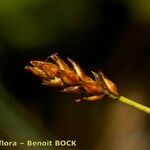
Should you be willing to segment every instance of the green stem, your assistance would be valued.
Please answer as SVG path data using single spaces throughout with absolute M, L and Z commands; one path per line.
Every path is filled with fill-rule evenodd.
M 146 113 L 150 114 L 150 108 L 148 107 L 133 101 L 133 100 L 127 98 L 122 96 L 120 96 L 117 100 L 128 105 L 133 107 L 137 109 Z

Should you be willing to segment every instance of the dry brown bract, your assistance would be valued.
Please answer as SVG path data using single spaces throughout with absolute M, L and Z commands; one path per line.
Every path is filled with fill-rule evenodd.
M 68 58 L 68 60 L 71 64 L 73 68 L 74 69 L 70 68 L 56 53 L 50 56 L 50 57 L 54 62 L 54 63 L 46 61 L 30 61 L 31 65 L 32 66 L 28 66 L 24 67 L 31 72 L 42 79 L 44 85 L 56 87 L 63 87 L 63 92 L 72 93 L 85 93 L 89 94 L 89 97 L 85 97 L 75 100 L 78 102 L 82 100 L 93 101 L 101 100 L 103 98 L 107 95 L 114 98 L 118 98 L 119 94 L 117 88 L 115 84 L 107 78 L 105 77 L 103 73 L 99 71 L 98 73 L 92 71 L 92 75 L 93 74 L 95 79 L 94 80 L 90 77 L 86 75 L 79 65 L 74 61 L 72 59 Z

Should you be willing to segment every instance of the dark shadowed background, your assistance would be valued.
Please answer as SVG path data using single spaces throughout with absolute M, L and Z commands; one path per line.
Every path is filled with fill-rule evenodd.
M 61 93 L 56 89 L 41 85 L 41 81 L 31 74 L 24 70 L 24 66 L 28 64 L 30 60 L 44 60 L 53 53 L 57 52 L 65 61 L 68 56 L 80 64 L 89 75 L 91 70 L 95 71 L 100 69 L 113 81 L 118 85 L 121 94 L 145 105 L 150 106 L 150 44 L 150 2 L 147 0 L 123 0 L 121 1 L 113 0 L 26 0 L 6 0 L 0 2 L 0 139 L 5 140 L 16 140 L 20 142 L 24 142 L 28 139 L 37 141 L 61 139 L 77 141 L 77 147 L 47 147 L 46 150 L 55 149 L 64 149 L 69 150 L 73 149 L 80 150 L 150 150 L 150 117 L 146 114 L 123 104 L 107 99 L 93 103 L 89 102 L 77 103 L 73 100 L 78 96 L 74 95 Z M 19 146 L 14 149 L 25 150 L 29 148 L 25 146 Z M 31 150 L 44 149 L 39 147 L 31 147 Z M 0 147 L 3 149 L 13 149 L 10 148 Z

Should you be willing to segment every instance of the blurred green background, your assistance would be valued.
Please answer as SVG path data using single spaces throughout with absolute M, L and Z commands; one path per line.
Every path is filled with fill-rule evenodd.
M 55 149 L 64 149 L 69 150 L 73 149 L 80 150 L 150 150 L 150 119 L 148 115 L 127 106 L 108 99 L 93 103 L 77 103 L 73 100 L 78 96 L 69 94 L 64 94 L 55 89 L 41 85 L 41 81 L 36 78 L 31 74 L 25 71 L 24 67 L 31 60 L 44 60 L 50 55 L 55 52 L 59 53 L 62 58 L 70 57 L 77 61 L 89 75 L 91 70 L 95 71 L 100 69 L 113 81 L 118 85 L 120 93 L 125 96 L 135 100 L 140 103 L 150 106 L 150 87 L 149 89 L 150 78 L 150 0 L 93 0 L 2 0 L 0 2 L 0 139 L 7 140 L 16 140 L 20 142 L 30 139 L 35 140 L 43 140 L 68 139 L 77 140 L 77 147 L 47 147 L 46 150 Z M 29 149 L 26 146 L 20 146 L 13 148 L 17 150 Z M 32 147 L 33 150 L 44 149 L 39 147 Z M 3 149 L 13 149 L 12 147 L 0 147 Z

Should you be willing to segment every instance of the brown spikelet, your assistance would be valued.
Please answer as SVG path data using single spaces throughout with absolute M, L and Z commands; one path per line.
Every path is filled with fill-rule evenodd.
M 106 77 L 105 77 L 103 73 L 101 72 L 96 73 L 92 71 L 93 74 L 95 79 L 90 78 L 92 77 L 87 76 L 85 72 L 82 69 L 76 62 L 69 58 L 68 59 L 68 60 L 72 66 L 72 68 L 70 68 L 68 64 L 67 64 L 55 53 L 56 54 L 52 54 L 49 58 L 50 58 L 55 62 L 39 61 L 30 61 L 31 65 L 30 66 L 26 66 L 25 69 L 33 73 L 33 74 L 41 79 L 44 85 L 55 87 L 63 87 L 62 92 L 73 93 L 85 93 L 89 94 L 89 97 L 85 97 L 75 100 L 78 102 L 82 100 L 92 101 L 96 101 L 101 99 L 105 97 L 107 95 L 114 98 L 118 98 L 119 95 L 118 92 L 116 85 Z

